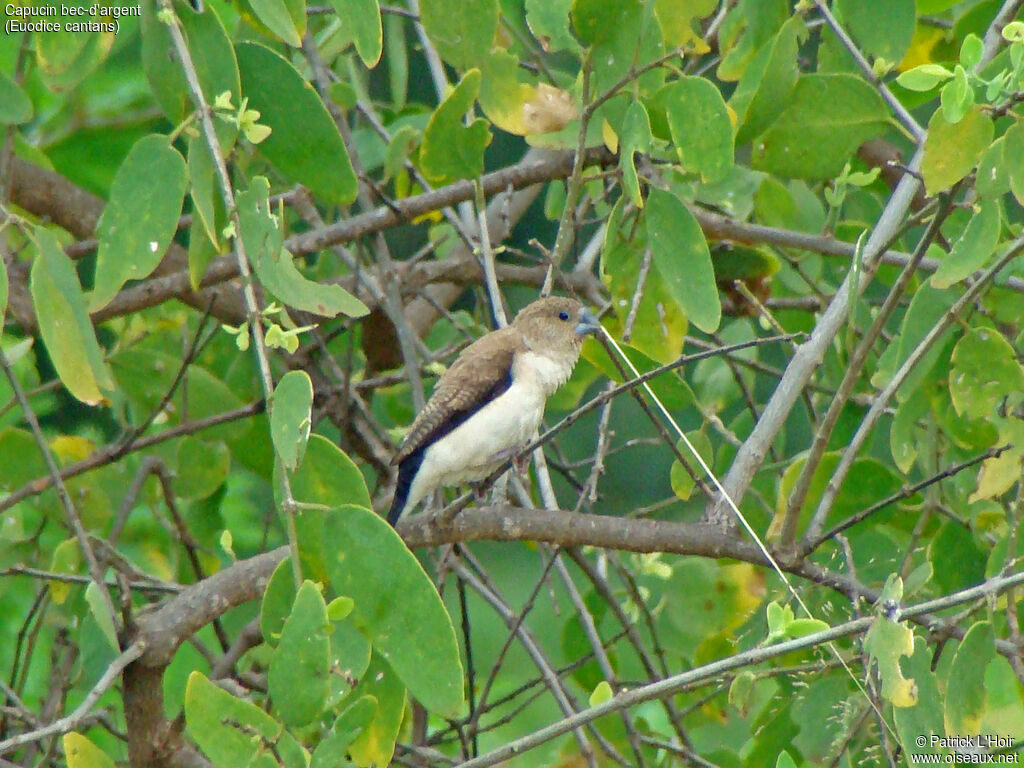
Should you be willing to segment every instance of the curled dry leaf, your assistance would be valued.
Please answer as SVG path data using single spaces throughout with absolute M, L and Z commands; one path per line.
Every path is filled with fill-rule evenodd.
M 542 83 L 537 86 L 534 98 L 523 104 L 522 112 L 525 135 L 548 133 L 560 130 L 579 115 L 579 109 L 573 96 L 567 91 Z

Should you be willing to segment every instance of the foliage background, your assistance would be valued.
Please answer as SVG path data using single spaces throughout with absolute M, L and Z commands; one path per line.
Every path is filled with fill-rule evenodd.
M 540 765 L 900 765 L 914 754 L 970 750 L 1018 757 L 1024 737 L 1024 667 L 1019 623 L 1024 407 L 1024 271 L 1021 204 L 1024 199 L 1024 33 L 1018 0 L 574 0 L 421 0 L 386 7 L 375 0 L 242 0 L 189 5 L 149 0 L 140 6 L 96 6 L 98 31 L 10 32 L 0 39 L 1 200 L 0 354 L 0 754 L 5 765 Z M 392 494 L 391 454 L 438 372 L 464 345 L 552 286 L 602 310 L 604 326 L 640 371 L 668 365 L 643 392 L 605 346 L 589 340 L 572 381 L 549 402 L 548 427 L 568 415 L 503 499 L 405 519 L 396 534 L 377 517 Z M 724 486 L 717 489 L 656 403 L 660 402 Z M 11 4 L 4 23 L 39 20 Z M 998 736 L 955 745 L 944 736 Z

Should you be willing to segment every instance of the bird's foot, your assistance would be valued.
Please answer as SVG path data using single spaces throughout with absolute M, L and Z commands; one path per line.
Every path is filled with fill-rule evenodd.
M 513 459 L 514 468 L 521 478 L 527 478 L 531 459 L 531 454 L 517 454 Z
M 478 503 L 482 503 L 486 498 L 488 491 L 488 486 L 482 482 L 470 482 L 470 486 Z

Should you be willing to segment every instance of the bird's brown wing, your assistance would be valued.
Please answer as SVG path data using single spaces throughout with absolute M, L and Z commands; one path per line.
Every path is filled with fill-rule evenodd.
M 456 428 L 480 408 L 505 391 L 511 384 L 513 358 L 520 344 L 518 331 L 511 327 L 489 333 L 466 348 L 439 380 L 432 395 L 412 425 L 400 448 L 392 460 L 392 464 L 398 464 L 411 454 L 428 446 Z

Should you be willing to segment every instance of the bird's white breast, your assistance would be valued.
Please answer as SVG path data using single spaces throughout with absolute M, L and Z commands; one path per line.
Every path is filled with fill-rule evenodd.
M 423 463 L 417 475 L 417 483 L 425 486 L 454 485 L 484 478 L 521 451 L 536 432 L 544 415 L 544 405 L 549 395 L 562 385 L 572 372 L 573 359 L 554 359 L 546 355 L 528 351 L 517 355 L 512 367 L 512 385 L 455 429 L 430 446 L 424 454 Z
M 483 479 L 525 446 L 536 431 L 543 416 L 545 397 L 536 387 L 514 382 L 508 390 L 482 408 L 465 422 L 427 449 L 417 480 L 432 481 L 433 486 L 448 486 Z
M 425 449 L 423 461 L 410 489 L 408 507 L 412 507 L 438 486 L 451 486 L 484 479 L 526 446 L 535 434 L 543 416 L 546 399 L 568 379 L 578 356 L 554 358 L 527 350 L 517 355 L 512 367 L 512 384 L 505 392 L 481 408 L 458 427 Z

